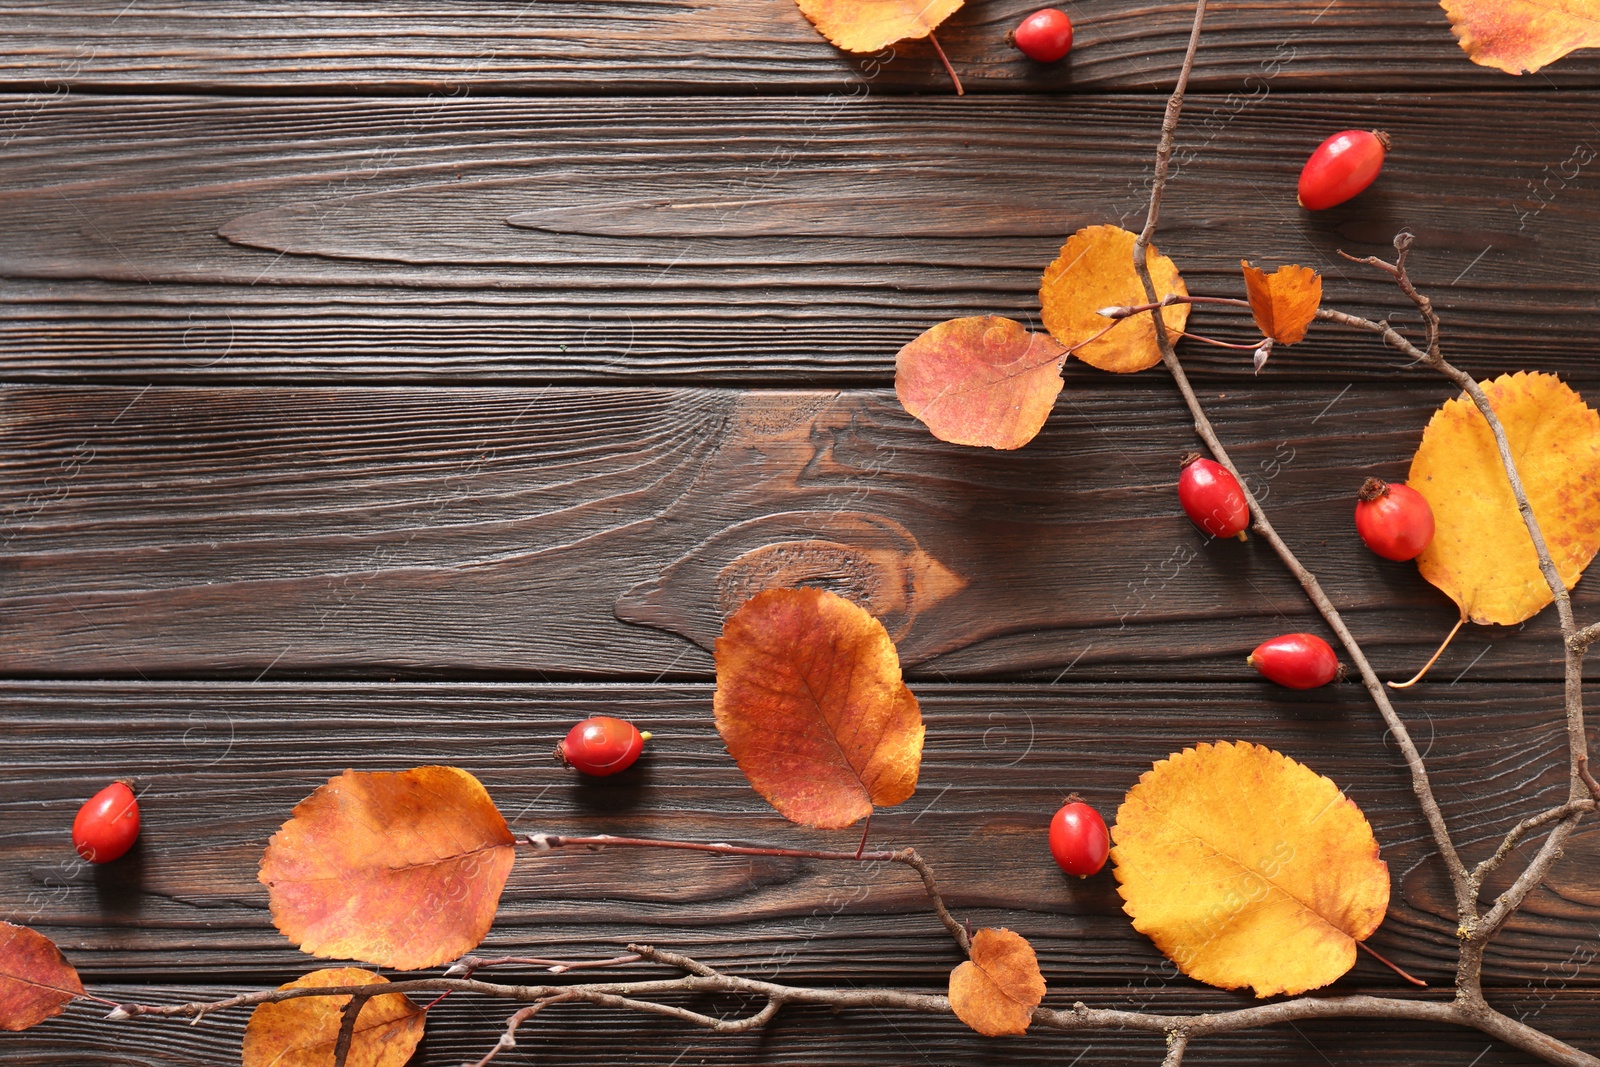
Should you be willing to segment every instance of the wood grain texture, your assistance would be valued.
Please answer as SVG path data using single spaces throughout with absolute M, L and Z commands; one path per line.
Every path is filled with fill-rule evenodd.
M 0 85 L 39 91 L 255 91 L 440 93 L 670 93 L 846 91 L 863 84 L 877 92 L 949 92 L 949 82 L 926 41 L 903 42 L 877 58 L 840 52 L 818 35 L 790 0 L 565 0 L 493 5 L 418 0 L 380 3 L 272 2 L 212 11 L 173 0 L 90 0 L 67 7 L 40 1 L 0 4 Z M 1443 11 L 1431 0 L 1255 0 L 1217 5 L 1210 15 L 1196 89 L 1232 91 L 1281 62 L 1285 82 L 1299 88 L 1521 89 L 1521 82 L 1473 65 L 1456 44 Z M 1061 65 L 1036 65 L 1005 43 L 1005 34 L 1035 7 L 1027 0 L 971 2 L 939 28 L 939 36 L 969 91 L 1090 92 L 1167 90 L 1178 69 L 1191 12 L 1185 3 L 1081 0 L 1068 4 L 1076 31 L 1073 55 Z M 1600 86 L 1600 59 L 1582 52 L 1550 67 L 1539 85 Z
M 763 587 L 804 584 L 836 589 L 883 618 L 915 677 L 1255 678 L 1243 659 L 1258 642 L 1283 631 L 1322 627 L 1264 543 L 1207 542 L 1175 506 L 1175 470 L 1193 435 L 1175 395 L 1074 364 L 1054 417 L 1031 445 L 1011 454 L 938 443 L 886 393 L 604 389 L 12 389 L 2 399 L 6 452 L 0 459 L 0 609 L 7 621 L 0 671 L 35 676 L 306 676 L 310 674 L 616 678 L 707 677 L 723 616 Z M 1408 677 L 1458 617 L 1454 606 L 1407 565 L 1378 560 L 1358 542 L 1351 521 L 1354 489 L 1370 474 L 1402 480 L 1427 418 L 1451 394 L 1429 376 L 1210 393 L 1214 420 L 1292 544 L 1302 546 L 1381 672 Z M 1548 611 L 1521 628 L 1473 627 L 1446 652 L 1435 678 L 1559 678 L 1556 620 Z M 1574 592 L 1580 618 L 1600 616 L 1592 578 Z M 1594 398 L 1600 381 L 1589 375 L 1571 383 Z
M 1038 275 L 1077 226 L 1141 219 L 1157 97 L 878 98 L 858 100 L 515 100 L 511 99 L 293 100 L 66 97 L 32 113 L 11 138 L 0 186 L 1 372 L 9 382 L 508 384 L 594 381 L 886 385 L 897 349 L 937 320 L 975 313 L 1036 319 Z M 1197 293 L 1240 294 L 1239 258 L 1265 265 L 1296 261 L 1323 270 L 1328 305 L 1410 322 L 1392 286 L 1335 252 L 1384 253 L 1400 228 L 1417 234 L 1416 273 L 1444 312 L 1450 355 L 1481 375 L 1534 367 L 1563 373 L 1587 366 L 1599 302 L 1584 249 L 1600 239 L 1593 94 L 1292 95 L 1264 82 L 1257 93 L 1191 98 L 1159 241 Z M 1294 206 L 1294 182 L 1305 156 L 1333 125 L 1386 128 L 1397 144 L 1376 187 L 1349 204 L 1313 215 Z M 1387 377 L 1398 362 L 1373 339 L 1321 325 L 1270 365 L 1274 379 Z M 1205 377 L 1249 378 L 1245 354 L 1190 344 L 1189 363 Z M 1213 310 L 1196 316 L 1196 328 L 1239 341 L 1251 335 L 1246 316 Z
M 9 724 L 0 764 L 8 789 L 0 804 L 0 913 L 55 938 L 86 979 L 283 982 L 311 963 L 271 927 L 256 869 L 266 840 L 310 790 L 345 769 L 392 770 L 434 762 L 460 766 L 478 775 L 516 832 L 607 833 L 833 848 L 859 840 L 859 830 L 813 831 L 785 823 L 751 788 L 723 749 L 711 719 L 711 686 L 304 683 L 11 683 L 0 686 Z M 1391 871 L 1392 905 L 1373 947 L 1436 986 L 1449 984 L 1455 952 L 1453 905 L 1401 762 L 1360 694 L 1349 686 L 1294 694 L 1249 684 L 1206 683 L 914 686 L 929 729 L 916 796 L 873 817 L 873 843 L 916 846 L 935 866 L 950 907 L 976 925 L 1007 925 L 1031 938 L 1051 984 L 1116 992 L 1193 990 L 1127 922 L 1109 872 L 1084 881 L 1063 876 L 1045 849 L 1049 816 L 1071 790 L 1111 816 L 1127 788 L 1156 760 L 1197 741 L 1243 738 L 1281 750 L 1333 779 L 1367 814 Z M 485 949 L 601 959 L 632 940 L 673 946 L 726 968 L 798 981 L 940 986 L 959 956 L 904 868 L 642 850 L 519 854 Z M 1487 683 L 1411 694 L 1402 705 L 1427 750 L 1442 807 L 1469 859 L 1480 858 L 1512 823 L 1562 795 L 1563 730 L 1552 696 L 1538 687 Z M 1600 828 L 1587 826 L 1489 955 L 1488 984 L 1517 992 L 1556 972 L 1572 988 L 1597 989 L 1595 924 L 1600 920 Z M 139 849 L 123 862 L 86 871 L 66 844 L 66 828 L 81 800 L 114 774 L 138 779 L 144 828 Z M 559 768 L 548 753 L 572 722 L 595 713 L 626 715 L 655 734 L 637 768 L 599 782 Z M 1338 988 L 1395 993 L 1399 980 L 1364 956 Z

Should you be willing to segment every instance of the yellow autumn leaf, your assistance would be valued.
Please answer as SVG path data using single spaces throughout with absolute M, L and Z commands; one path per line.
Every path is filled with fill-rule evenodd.
M 964 4 L 964 0 L 796 0 L 800 10 L 829 41 L 839 48 L 854 52 L 875 52 L 896 41 L 923 38 Z
M 1435 537 L 1417 559 L 1422 576 L 1452 598 L 1468 620 L 1481 624 L 1517 625 L 1553 602 L 1487 422 L 1468 396 L 1447 401 L 1431 418 L 1413 460 L 1406 483 L 1426 497 L 1435 517 Z M 1554 375 L 1522 372 L 1481 384 L 1503 426 L 1527 495 L 1559 574 L 1570 590 L 1600 547 L 1600 416 Z
M 1043 324 L 1053 337 L 1084 362 L 1099 369 L 1123 374 L 1148 369 L 1161 361 L 1151 313 L 1136 314 L 1115 323 L 1097 313 L 1109 306 L 1136 306 L 1149 302 L 1133 265 L 1133 250 L 1137 235 L 1114 225 L 1099 225 L 1080 229 L 1065 242 L 1057 259 L 1046 268 L 1039 291 Z M 1147 247 L 1146 261 L 1159 297 L 1188 292 L 1172 260 Z M 1189 305 L 1175 304 L 1159 311 L 1174 342 L 1188 320 Z
M 352 998 L 348 995 L 307 997 L 260 1004 L 254 1010 L 246 1026 L 242 1052 L 242 1067 L 324 1067 L 332 1064 L 345 1007 Z M 400 1067 L 410 1059 L 424 1034 L 425 1012 L 403 994 L 381 994 L 365 1002 L 355 1022 L 346 1067 Z M 388 985 L 388 979 L 361 968 L 320 969 L 282 986 L 279 990 L 349 986 Z
M 1279 753 L 1250 743 L 1201 744 L 1156 763 L 1127 795 L 1117 814 L 1111 854 L 1125 909 L 1134 922 L 1188 976 L 1222 988 L 1254 987 L 1257 996 L 1295 994 L 1333 982 L 1354 964 L 1358 942 L 1370 936 L 1384 918 L 1390 891 L 1388 871 L 1366 818 L 1332 781 Z
M 949 998 L 953 1012 L 972 1029 L 985 1036 L 1020 1035 L 1027 1030 L 1032 1011 L 1044 998 L 1046 987 L 1034 950 L 1027 940 L 1009 929 L 978 929 L 972 939 L 970 959 L 952 970 L 949 985 Z

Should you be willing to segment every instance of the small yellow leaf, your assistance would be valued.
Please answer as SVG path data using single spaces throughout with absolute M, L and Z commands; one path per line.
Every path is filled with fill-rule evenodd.
M 1468 620 L 1481 624 L 1517 625 L 1553 602 L 1487 422 L 1468 396 L 1447 401 L 1431 418 L 1411 465 L 1407 484 L 1426 497 L 1435 518 L 1435 537 L 1417 559 L 1421 575 L 1452 598 Z M 1600 548 L 1600 416 L 1554 375 L 1522 372 L 1481 384 L 1506 432 L 1522 483 L 1560 576 L 1570 590 Z
M 1201 744 L 1156 763 L 1127 795 L 1117 814 L 1112 854 L 1125 910 L 1134 922 L 1186 975 L 1222 988 L 1254 987 L 1257 995 L 1295 994 L 1333 982 L 1354 964 L 1357 941 L 1366 940 L 1384 918 L 1390 891 L 1388 871 L 1364 814 L 1328 779 L 1277 752 L 1250 743 Z
M 1108 306 L 1137 306 L 1149 302 L 1133 265 L 1133 250 L 1137 235 L 1114 225 L 1098 225 L 1079 230 L 1066 241 L 1058 258 L 1045 269 L 1039 293 L 1043 324 L 1053 337 L 1071 350 L 1074 356 L 1095 368 L 1120 373 L 1142 371 L 1162 361 L 1151 313 L 1137 314 L 1115 323 L 1097 313 Z M 1173 261 L 1148 247 L 1145 258 L 1159 297 L 1188 293 Z M 1187 322 L 1189 305 L 1175 304 L 1159 311 L 1174 343 Z M 1110 331 L 1091 341 L 1110 325 Z
M 970 959 L 956 967 L 950 975 L 949 998 L 953 1012 L 972 1029 L 986 1036 L 1023 1034 L 1028 1027 L 1032 1011 L 1044 998 L 1046 987 L 1033 948 L 1023 937 L 1006 928 L 977 930 L 972 940 Z
M 332 1065 L 344 1007 L 351 999 L 350 995 L 305 997 L 258 1005 L 253 1012 L 244 1032 L 242 1067 L 328 1067 Z M 424 1033 L 424 1012 L 402 993 L 375 995 L 363 1005 L 354 1027 L 345 1067 L 400 1067 L 411 1058 Z M 358 967 L 316 970 L 279 989 L 377 985 L 388 985 L 387 979 Z
M 963 5 L 964 0 L 797 0 L 800 10 L 832 44 L 844 50 L 855 52 L 875 52 L 899 40 L 923 38 Z
M 1248 297 L 1254 320 L 1264 336 L 1286 345 L 1292 345 L 1302 340 L 1320 305 L 1322 286 L 1321 278 L 1314 270 L 1299 266 L 1283 265 L 1271 276 L 1241 259 Z

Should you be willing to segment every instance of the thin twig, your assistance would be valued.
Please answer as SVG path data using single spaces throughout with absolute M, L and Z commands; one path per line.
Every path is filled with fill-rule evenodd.
M 1600 623 L 1594 623 L 1586 626 L 1576 632 L 1568 641 L 1568 646 L 1580 652 L 1584 652 L 1595 643 L 1600 640 Z
M 1471 873 L 1471 879 L 1475 890 L 1480 889 L 1485 878 L 1507 858 L 1526 834 L 1536 829 L 1565 818 L 1576 812 L 1595 810 L 1597 800 L 1591 799 L 1570 800 L 1563 804 L 1523 820 L 1507 833 L 1494 854 L 1478 864 Z
M 557 995 L 536 1002 L 515 1012 L 508 1018 L 505 1029 L 495 1045 L 479 1060 L 469 1067 L 485 1067 L 501 1052 L 516 1046 L 515 1034 L 520 1026 L 530 1018 L 548 1006 L 569 999 L 563 995 Z
M 358 1017 L 372 995 L 355 994 L 342 1008 L 340 1025 L 334 1049 L 333 1067 L 346 1067 L 351 1048 Z
M 1188 1033 L 1178 1030 L 1169 1033 L 1167 1051 L 1162 1063 L 1162 1067 L 1180 1067 L 1189 1040 Z
M 509 956 L 486 958 L 467 956 L 456 961 L 445 973 L 447 977 L 468 977 L 481 968 L 503 966 L 519 966 L 540 967 L 555 975 L 576 970 L 600 968 L 623 965 L 639 961 L 642 957 L 634 952 L 605 959 L 570 961 L 536 957 Z

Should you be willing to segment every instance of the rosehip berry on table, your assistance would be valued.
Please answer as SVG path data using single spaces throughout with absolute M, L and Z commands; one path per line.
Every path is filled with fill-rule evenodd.
M 1375 131 L 1348 130 L 1330 136 L 1311 154 L 1299 177 L 1298 200 L 1301 206 L 1309 210 L 1323 210 L 1347 201 L 1370 186 L 1381 170 L 1390 141 L 1386 133 Z
M 1073 29 L 1068 15 L 1059 9 L 1046 8 L 1029 15 L 1008 36 L 1013 44 L 1033 60 L 1045 63 L 1055 62 L 1067 55 L 1073 43 Z
M 565 765 L 592 776 L 607 776 L 624 770 L 637 760 L 644 743 L 651 735 L 637 730 L 631 723 L 613 717 L 597 716 L 582 721 L 573 726 L 563 741 L 555 749 L 554 757 Z
M 1327 642 L 1312 633 L 1291 633 L 1270 639 L 1257 647 L 1247 659 L 1248 663 L 1271 681 L 1289 688 L 1306 689 L 1322 686 L 1338 677 L 1339 666 L 1336 654 Z
M 140 829 L 139 807 L 129 781 L 119 780 L 105 787 L 81 806 L 74 820 L 71 834 L 74 847 L 82 858 L 93 863 L 107 863 L 119 858 L 129 851 L 137 839 Z
M 1217 462 L 1202 458 L 1196 453 L 1190 453 L 1184 460 L 1178 484 L 1179 501 L 1188 517 L 1204 531 L 1214 537 L 1238 536 L 1241 541 L 1250 521 L 1249 509 L 1239 483 L 1227 469 Z
M 1355 523 L 1360 537 L 1371 550 L 1387 559 L 1401 561 L 1413 559 L 1425 549 L 1434 535 L 1435 525 L 1431 507 L 1421 493 L 1405 485 L 1391 484 L 1370 477 L 1361 487 L 1355 509 Z
M 1049 834 L 1049 847 L 1055 861 L 1066 873 L 1080 877 L 1087 877 L 1100 871 L 1106 862 L 1110 845 L 1109 836 L 1105 822 L 1093 808 L 1072 796 L 1052 817 Z

